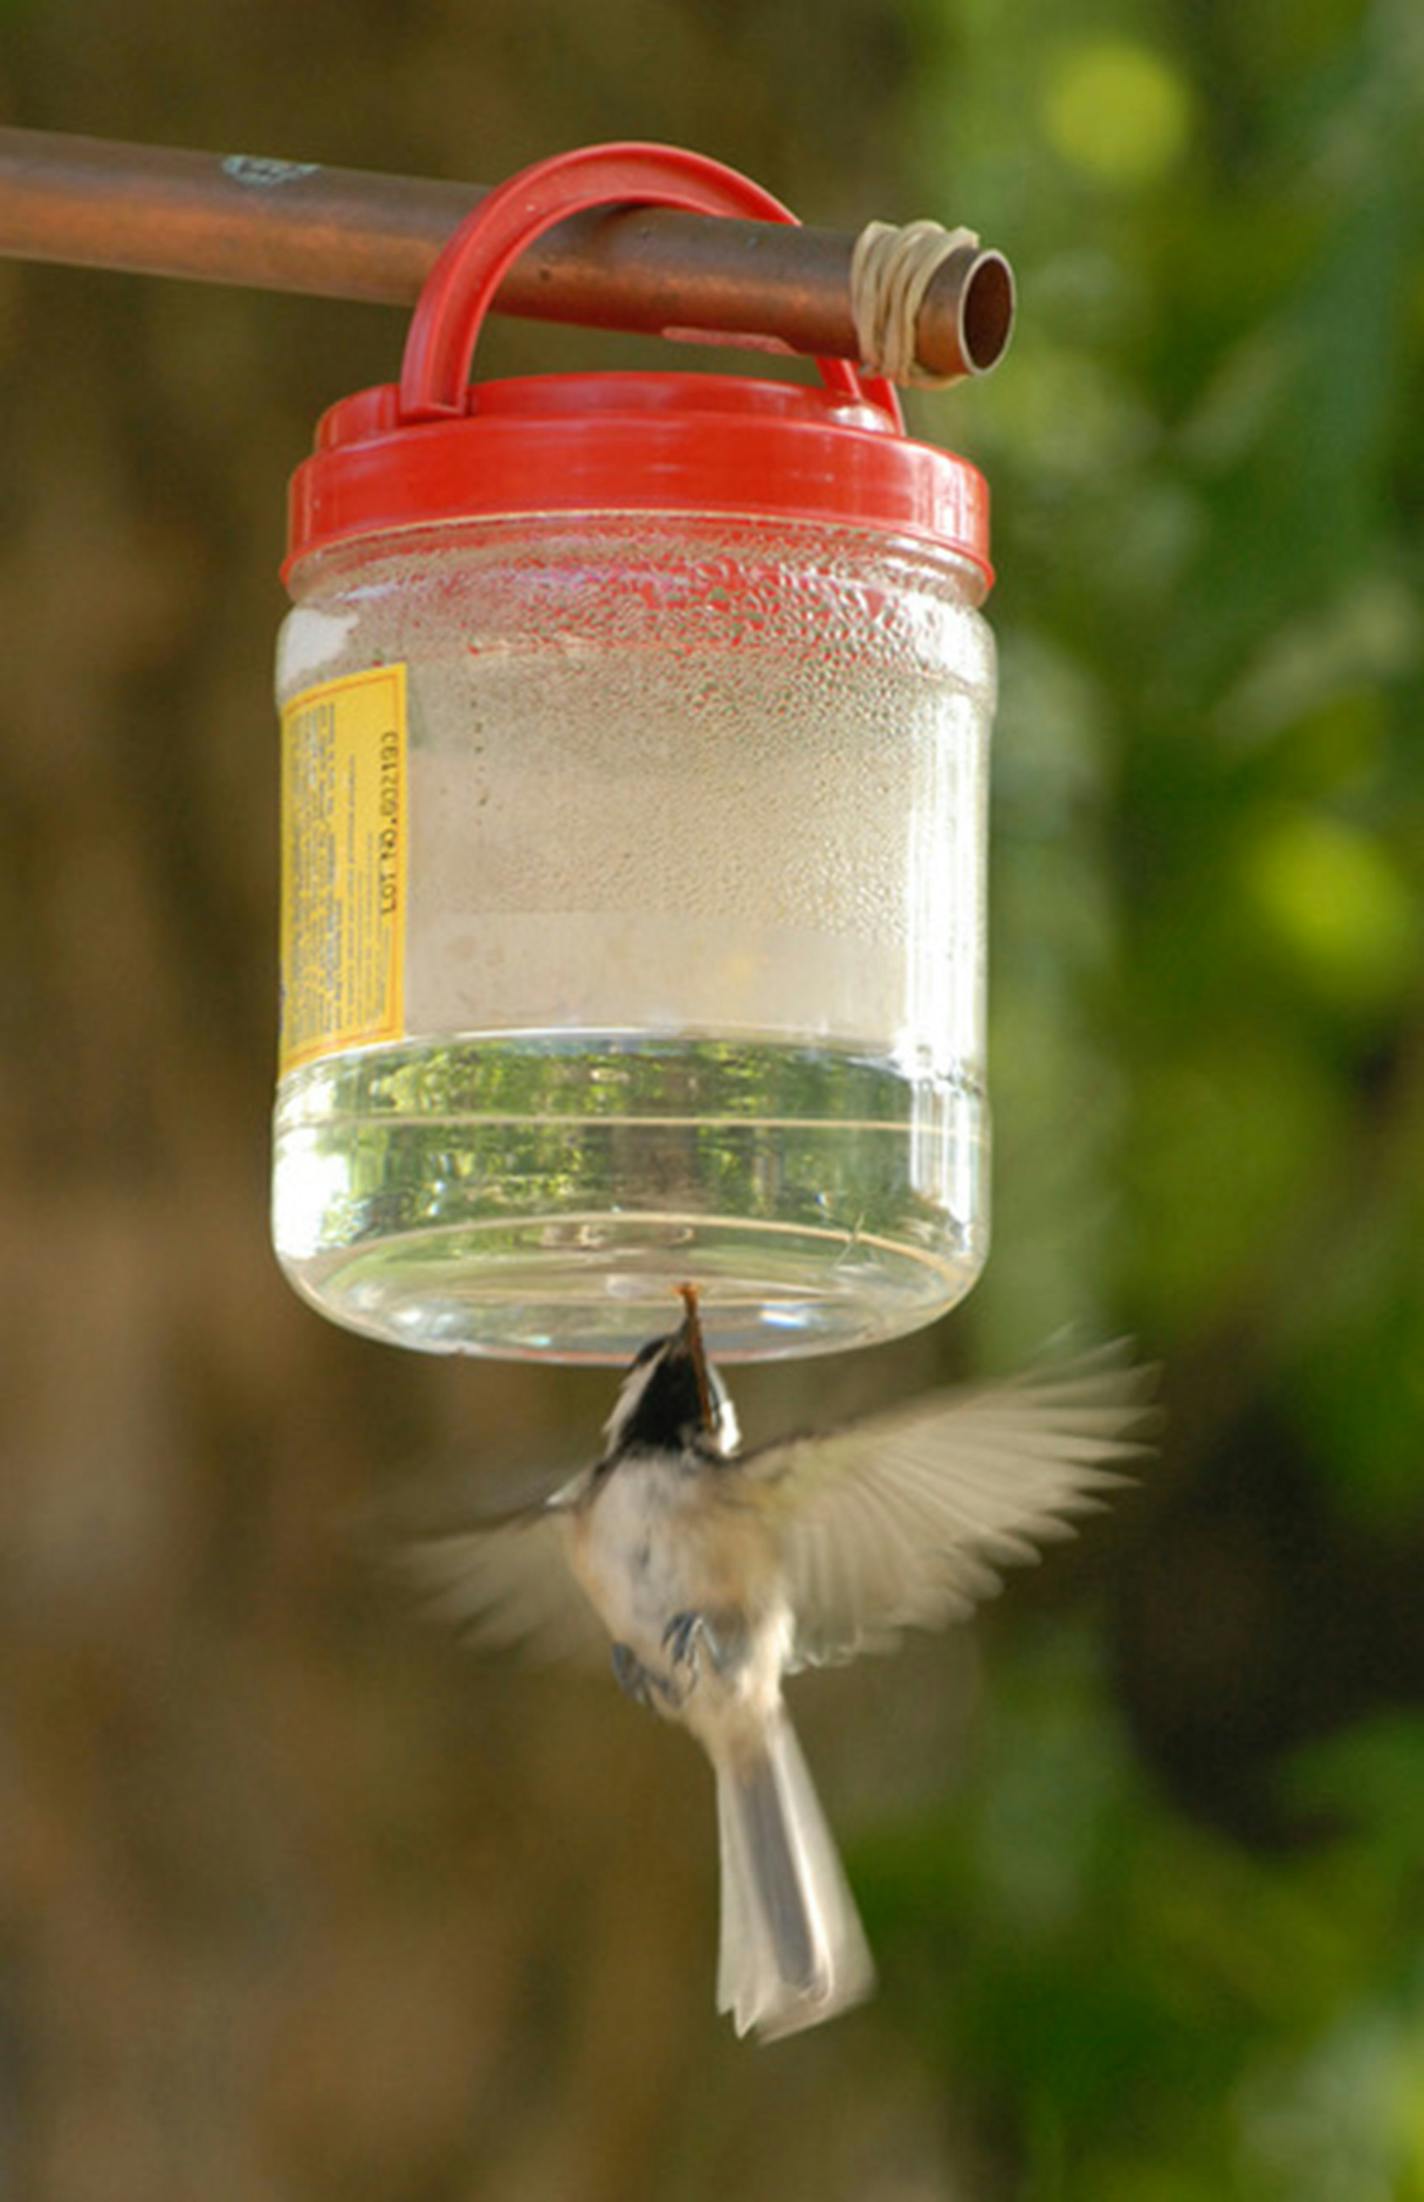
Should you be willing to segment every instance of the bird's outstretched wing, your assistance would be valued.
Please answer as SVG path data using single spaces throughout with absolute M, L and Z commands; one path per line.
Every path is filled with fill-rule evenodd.
M 1125 1480 L 1121 1469 L 1149 1449 L 1155 1370 L 1133 1362 L 1130 1346 L 1121 1341 L 1059 1366 L 1034 1369 L 1000 1385 L 951 1389 L 928 1395 L 911 1407 L 866 1418 L 835 1431 L 783 1440 L 747 1454 L 739 1465 L 779 1529 L 796 1627 L 795 1660 L 802 1665 L 844 1659 L 861 1650 L 890 1648 L 905 1627 L 935 1627 L 962 1616 L 999 1588 L 998 1568 L 1036 1559 L 1036 1545 L 1071 1534 L 1070 1517 L 1097 1509 L 1103 1493 Z
M 607 1661 L 608 1638 L 568 1567 L 569 1504 L 582 1480 L 581 1476 L 541 1503 L 504 1515 L 487 1526 L 420 1540 L 405 1548 L 402 1569 L 424 1595 L 430 1617 L 451 1624 L 480 1649 L 519 1652 L 529 1663 L 542 1665 L 569 1658 Z

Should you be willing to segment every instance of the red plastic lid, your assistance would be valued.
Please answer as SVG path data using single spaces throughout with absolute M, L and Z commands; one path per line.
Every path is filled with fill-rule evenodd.
M 401 383 L 366 389 L 333 405 L 319 424 L 315 452 L 292 477 L 286 578 L 308 556 L 337 545 L 457 520 L 575 512 L 661 512 L 818 521 L 924 538 L 975 563 L 989 586 L 987 484 L 962 457 L 906 439 L 893 389 L 840 361 L 823 360 L 821 387 L 698 374 L 593 374 L 523 378 L 469 385 L 469 365 L 482 316 L 510 263 L 532 238 L 579 208 L 617 201 L 669 203 L 708 212 L 793 220 L 761 187 L 699 156 L 660 146 L 588 148 L 541 164 L 488 194 L 447 245 L 426 286 L 413 320 Z
M 974 467 L 960 457 L 905 439 L 873 406 L 851 406 L 823 389 L 696 374 L 608 374 L 521 378 L 473 386 L 462 420 L 403 426 L 394 384 L 359 392 L 330 409 L 319 426 L 317 451 L 292 477 L 288 574 L 307 556 L 339 544 L 444 521 L 568 512 L 694 513 L 820 521 L 923 537 L 972 561 L 990 584 L 987 483 Z

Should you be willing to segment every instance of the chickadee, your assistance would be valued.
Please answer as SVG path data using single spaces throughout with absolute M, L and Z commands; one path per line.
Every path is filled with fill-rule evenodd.
M 420 1547 L 419 1568 L 447 1613 L 488 1646 L 522 1645 L 545 1657 L 611 1638 L 614 1675 L 631 1698 L 688 1729 L 707 1753 L 715 1773 L 723 1880 L 717 2008 L 732 2014 L 737 2032 L 776 2038 L 828 2019 L 869 1995 L 875 1977 L 865 1935 L 781 1696 L 786 1673 L 893 1645 L 901 1629 L 956 1621 L 999 1587 L 995 1567 L 1025 1561 L 1122 1478 L 1113 1468 L 1142 1453 L 1152 1375 L 1113 1346 L 995 1387 L 949 1389 L 822 1434 L 796 1435 L 743 1452 L 733 1402 L 704 1348 L 694 1287 L 682 1287 L 686 1318 L 677 1330 L 642 1347 L 622 1381 L 600 1458 L 538 1503 L 487 1528 Z

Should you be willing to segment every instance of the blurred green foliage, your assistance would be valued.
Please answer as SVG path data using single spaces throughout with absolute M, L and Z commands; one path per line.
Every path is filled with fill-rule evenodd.
M 1420 1846 L 1424 1833 L 1424 1735 L 1413 1721 L 1373 1723 L 1291 1762 L 1283 1777 L 1311 1808 L 1360 1820 L 1356 1839 L 1312 1844 L 1285 1858 L 1256 1856 L 1163 1808 L 1101 1704 L 1104 1682 L 1081 1638 L 1058 1626 L 1035 1631 L 1004 1663 L 1000 1718 L 970 1792 L 940 1818 L 865 1845 L 858 1859 L 882 1942 L 923 2002 L 921 2022 L 960 2085 L 971 2082 L 1020 2135 L 1025 2193 L 1045 2197 L 1173 2198 L 1237 2195 L 1301 2202 L 1360 2202 L 1424 2193 L 1424 2132 L 1419 2086 L 1424 2034 Z M 1034 1744 L 1019 1747 L 1018 1715 Z
M 1124 1549 L 1087 1609 L 992 1640 L 992 1727 L 967 1788 L 938 1813 L 868 1835 L 859 1856 L 875 1926 L 948 2089 L 971 2084 L 1015 2194 L 1040 2202 L 1402 2202 L 1424 2194 L 1424 1648 L 1413 1618 L 1424 1561 L 1424 621 L 1424 13 L 1404 0 L 1123 1 L 1067 19 L 1043 0 L 920 11 L 937 66 L 916 88 L 916 155 L 928 187 L 1015 254 L 1025 311 L 1010 363 L 956 407 L 952 430 L 994 483 L 1003 683 L 996 793 L 992 1078 L 998 1128 L 996 1253 L 973 1314 L 993 1359 L 1023 1351 L 1063 1307 L 1137 1328 L 1163 1354 L 1170 1425 L 1162 1477 L 1125 1505 Z

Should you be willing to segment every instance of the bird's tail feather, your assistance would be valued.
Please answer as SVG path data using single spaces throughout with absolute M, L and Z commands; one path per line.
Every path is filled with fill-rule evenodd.
M 739 1736 L 735 1745 L 714 1753 L 722 1867 L 722 1909 L 717 2008 L 732 2012 L 738 2035 L 753 2028 L 766 2040 L 818 2023 L 870 1994 L 875 1974 L 861 1923 L 790 1721 L 780 1708 L 754 1740 Z

